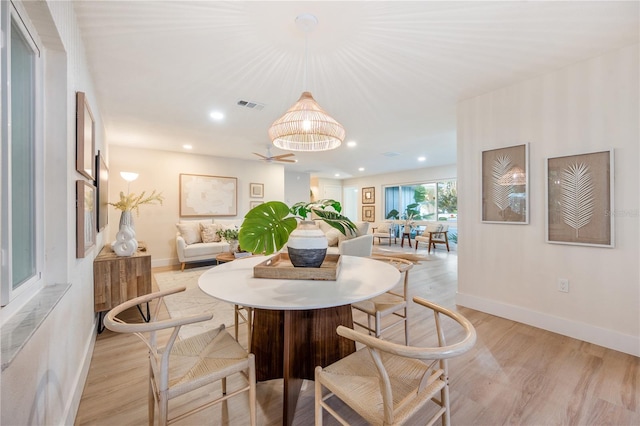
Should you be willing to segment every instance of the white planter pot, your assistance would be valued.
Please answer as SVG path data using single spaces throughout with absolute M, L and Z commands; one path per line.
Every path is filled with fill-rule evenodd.
M 328 244 L 326 236 L 313 221 L 301 221 L 298 226 L 290 235 L 287 244 L 287 248 L 292 264 L 297 267 L 320 267 L 323 262 L 326 255 Z

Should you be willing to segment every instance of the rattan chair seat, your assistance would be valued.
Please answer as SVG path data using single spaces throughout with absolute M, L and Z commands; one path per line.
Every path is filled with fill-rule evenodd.
M 371 315 L 375 316 L 378 311 L 382 316 L 385 316 L 390 313 L 394 312 L 406 307 L 407 303 L 403 297 L 388 293 L 383 294 L 364 301 L 353 303 L 352 307 Z
M 322 385 L 356 411 L 370 424 L 383 424 L 384 410 L 378 374 L 368 349 L 364 348 L 325 368 L 319 373 L 322 378 Z M 424 400 L 430 399 L 438 393 L 445 385 L 444 381 L 436 380 L 420 392 L 416 392 L 423 377 L 429 370 L 429 366 L 420 361 L 383 353 L 382 358 L 393 389 L 393 403 L 396 414 L 395 423 L 402 424 L 419 410 L 424 404 Z
M 170 397 L 179 395 L 202 386 L 202 383 L 210 383 L 214 377 L 228 376 L 234 373 L 243 371 L 247 368 L 241 362 L 247 358 L 247 353 L 225 329 L 222 327 L 176 342 L 171 350 L 169 363 L 171 367 L 169 371 L 170 383 L 168 393 Z M 185 366 L 189 366 L 188 370 L 183 373 Z M 159 354 L 163 354 L 164 350 L 159 350 Z
M 315 425 L 323 425 L 325 411 L 345 426 L 350 423 L 327 401 L 335 396 L 355 411 L 371 425 L 406 425 L 410 424 L 431 425 L 440 418 L 444 426 L 451 424 L 447 359 L 466 353 L 476 342 L 476 333 L 472 324 L 460 314 L 418 297 L 414 297 L 412 301 L 433 311 L 438 345 L 425 347 L 407 346 L 389 342 L 340 325 L 336 330 L 337 334 L 365 346 L 364 348 L 326 367 L 317 366 L 315 370 Z M 441 316 L 447 317 L 457 323 L 465 334 L 455 343 L 447 345 L 442 325 Z

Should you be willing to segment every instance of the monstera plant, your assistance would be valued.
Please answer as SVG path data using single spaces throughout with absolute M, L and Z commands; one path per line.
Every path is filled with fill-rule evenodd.
M 313 214 L 345 235 L 349 232 L 356 232 L 356 225 L 348 218 L 340 214 L 342 208 L 338 201 L 327 199 L 309 203 L 299 202 L 290 207 L 279 201 L 271 201 L 258 205 L 246 214 L 239 233 L 239 243 L 243 249 L 254 253 L 271 254 L 280 250 L 287 242 L 291 233 L 297 228 L 299 220 L 308 220 L 310 215 Z M 329 207 L 333 210 L 325 210 Z

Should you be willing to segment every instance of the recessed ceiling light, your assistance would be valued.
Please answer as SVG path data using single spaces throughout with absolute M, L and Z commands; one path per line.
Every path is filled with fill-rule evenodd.
M 341 175 L 338 173 L 337 173 L 333 176 L 338 177 Z
M 192 145 L 186 144 L 182 146 L 184 148 L 182 149 L 191 150 L 193 148 Z
M 216 111 L 214 111 L 210 113 L 210 117 L 214 120 L 219 121 L 223 119 L 224 119 L 224 115 L 222 112 Z
M 426 157 L 422 156 L 419 156 L 417 160 L 421 162 L 426 161 Z
M 364 167 L 360 167 L 359 169 L 358 167 L 358 171 L 363 171 L 366 169 Z
M 354 141 L 348 141 L 347 144 L 348 147 L 354 147 L 358 144 Z

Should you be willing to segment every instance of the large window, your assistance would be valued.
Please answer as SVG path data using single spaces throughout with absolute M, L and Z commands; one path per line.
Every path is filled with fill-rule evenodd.
M 36 284 L 40 279 L 42 244 L 38 236 L 42 234 L 40 207 L 41 209 L 41 170 L 37 167 L 38 155 L 42 155 L 42 149 L 38 149 L 38 62 L 39 53 L 35 42 L 26 27 L 24 14 L 20 15 L 11 2 L 2 2 L 2 30 L 6 41 L 2 49 L 2 189 L 2 285 L 1 300 L 3 307 L 14 297 L 26 288 Z
M 385 218 L 424 220 L 457 221 L 457 187 L 456 180 L 443 180 L 443 181 L 396 186 L 385 186 Z

